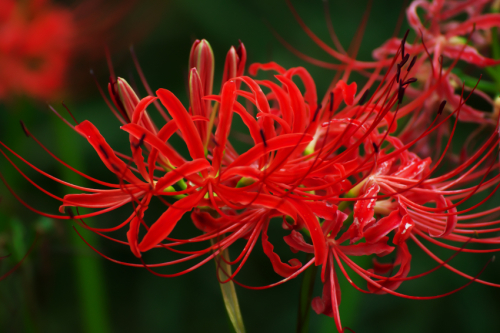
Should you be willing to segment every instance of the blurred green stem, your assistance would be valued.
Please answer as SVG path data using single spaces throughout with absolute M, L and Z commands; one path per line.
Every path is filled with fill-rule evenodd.
M 241 313 L 235 288 L 233 281 L 231 280 L 224 283 L 219 283 L 221 290 L 226 310 L 236 333 L 245 333 L 245 329 Z M 230 277 L 232 273 L 231 266 L 227 263 L 230 259 L 228 249 L 225 249 L 215 257 L 218 280 L 223 281 Z M 212 246 L 214 243 L 212 240 Z
M 103 284 L 104 276 L 99 259 L 94 254 L 85 244 L 78 235 L 72 228 L 72 224 L 68 224 L 68 230 L 70 237 L 70 242 L 76 254 L 72 260 L 74 263 L 75 277 L 81 312 L 81 319 L 83 327 L 83 332 L 90 333 L 106 333 L 111 332 L 108 316 L 105 295 L 105 289 Z M 80 143 L 77 139 L 80 137 L 75 133 L 71 133 L 69 129 L 61 120 L 54 116 L 54 121 L 53 125 L 58 145 L 57 150 L 64 161 L 80 171 L 84 171 L 85 167 L 81 152 L 77 147 Z M 71 183 L 78 183 L 82 186 L 82 178 L 67 168 L 62 165 L 59 172 L 61 179 Z M 86 240 L 95 244 L 97 240 L 96 234 L 88 233 L 85 236 Z
M 309 330 L 309 324 L 311 305 L 312 297 L 317 269 L 317 266 L 313 264 L 308 268 L 307 268 L 303 274 L 301 287 L 299 299 L 299 303 L 297 319 L 297 326 L 296 333 L 307 333 Z M 308 262 L 313 258 L 313 254 L 308 254 L 306 261 Z
M 455 74 L 464 82 L 465 86 L 472 88 L 476 87 L 480 90 L 486 92 L 495 93 L 499 92 L 498 91 L 497 85 L 500 81 L 494 82 L 488 81 L 482 77 L 480 81 L 478 77 L 474 77 L 467 75 L 461 70 L 457 68 L 455 68 L 451 71 Z M 489 72 L 493 71 L 494 72 L 491 76 L 497 75 L 493 67 L 484 67 Z M 456 88 L 461 90 L 461 87 Z
M 491 30 L 491 39 L 492 55 L 494 59 L 500 59 L 500 44 L 498 32 L 498 28 L 494 26 Z M 489 73 L 495 80 L 497 89 L 496 93 L 498 93 L 498 89 L 500 89 L 500 66 L 495 66 L 493 67 L 486 67 L 486 69 Z M 496 6 L 492 6 L 492 12 L 495 13 L 499 13 L 499 8 Z
M 37 303 L 35 289 L 33 283 L 33 278 L 34 276 L 32 266 L 29 259 L 23 262 L 21 272 L 22 270 L 22 275 L 18 281 L 21 283 L 25 301 L 22 310 L 24 332 L 29 333 L 40 332 L 37 324 L 40 324 L 39 310 L 37 307 Z M 22 222 L 14 216 L 10 221 L 12 232 L 12 245 L 14 257 L 14 262 L 17 263 L 21 261 L 28 250 L 27 246 L 25 244 L 25 230 Z

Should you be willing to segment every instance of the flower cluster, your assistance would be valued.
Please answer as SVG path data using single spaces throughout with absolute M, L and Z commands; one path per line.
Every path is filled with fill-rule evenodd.
M 500 64 L 500 60 L 495 60 L 484 56 L 477 50 L 489 44 L 488 40 L 491 29 L 500 25 L 500 14 L 482 14 L 483 8 L 489 1 L 435 1 L 431 2 L 423 1 L 413 1 L 407 10 L 407 19 L 412 29 L 422 42 L 406 46 L 409 53 L 419 55 L 420 60 L 417 66 L 416 77 L 425 78 L 425 82 L 417 89 L 407 91 L 414 96 L 418 94 L 439 77 L 447 59 L 458 60 L 481 68 Z M 461 86 L 461 81 L 456 73 L 450 73 L 447 79 L 443 80 L 440 87 L 424 107 L 429 109 L 445 97 L 451 106 L 446 109 L 451 110 L 457 106 L 461 97 L 454 91 Z M 496 120 L 488 113 L 466 105 L 461 109 L 460 120 L 470 122 L 495 124 Z M 384 58 L 387 54 L 394 54 L 401 43 L 401 39 L 393 38 L 372 53 L 376 60 Z M 420 17 L 417 12 L 420 8 L 425 12 L 424 16 L 428 22 L 428 27 L 424 26 Z M 483 92 L 475 89 L 475 93 L 484 98 L 493 106 L 491 99 Z M 452 19 L 460 15 L 468 15 L 467 19 L 463 22 Z
M 303 67 L 286 69 L 275 63 L 251 64 L 249 74 L 255 77 L 260 70 L 274 73 L 274 80 L 260 80 L 245 76 L 246 50 L 242 43 L 227 52 L 220 94 L 213 94 L 214 56 L 210 45 L 204 40 L 194 42 L 189 59 L 189 108 L 167 89 L 160 89 L 153 93 L 145 83 L 149 95 L 141 99 L 124 79 L 112 77 L 108 87 L 111 106 L 130 142 L 130 155 L 119 154 L 109 145 L 94 124 L 87 120 L 70 126 L 88 141 L 107 169 L 117 177 L 117 183 L 103 182 L 66 166 L 104 189 L 77 186 L 58 179 L 33 166 L 1 142 L 3 155 L 8 159 L 7 150 L 40 173 L 79 192 L 60 198 L 42 188 L 21 172 L 37 188 L 61 202 L 60 215 L 43 213 L 28 205 L 30 209 L 52 218 L 80 220 L 83 226 L 107 238 L 128 246 L 141 263 L 118 263 L 143 267 L 160 276 L 174 276 L 186 273 L 217 257 L 239 240 L 246 244 L 233 261 L 223 257 L 227 265 L 237 265 L 221 282 L 233 281 L 241 285 L 235 278 L 259 240 L 275 272 L 284 278 L 277 285 L 297 276 L 312 265 L 320 266 L 324 294 L 312 301 L 313 310 L 335 318 L 338 331 L 343 331 L 339 313 L 340 295 L 338 276 L 339 270 L 355 288 L 366 293 L 387 293 L 403 297 L 423 299 L 440 297 L 447 294 L 425 297 L 408 296 L 395 291 L 402 283 L 445 267 L 470 280 L 497 286 L 457 270 L 428 250 L 422 240 L 460 252 L 493 252 L 499 249 L 471 249 L 470 244 L 499 244 L 496 216 L 500 207 L 472 213 L 493 195 L 500 185 L 498 169 L 498 124 L 477 150 L 460 164 L 445 164 L 456 128 L 463 115 L 472 117 L 475 113 L 465 104 L 474 90 L 447 93 L 456 59 L 446 70 L 438 60 L 441 55 L 473 62 L 477 59 L 497 64 L 480 56 L 466 43 L 450 45 L 451 36 L 443 40 L 438 26 L 423 35 L 435 39 L 409 45 L 405 39 L 390 41 L 375 53 L 379 60 L 375 64 L 356 61 L 351 55 L 333 50 L 345 70 L 323 96 L 318 96 L 314 80 Z M 95 228 L 87 225 L 83 219 L 112 211 L 127 204 L 133 208 L 126 220 L 110 228 Z M 269 239 L 268 232 L 270 223 L 279 223 L 288 234 L 283 238 L 297 258 L 283 263 Z M 437 268 L 409 277 L 412 257 L 408 242 L 414 242 L 437 262 Z M 252 145 L 240 153 L 230 140 L 235 115 L 241 119 Z M 185 214 L 191 214 L 191 221 L 202 233 L 188 239 L 171 238 L 171 233 Z M 409 9 L 410 15 L 418 5 L 432 13 L 445 13 L 431 24 L 436 25 L 467 7 L 450 2 L 446 13 L 422 1 L 415 1 Z M 182 255 L 180 259 L 163 263 L 147 264 L 142 254 L 153 249 L 162 249 Z M 433 156 L 430 137 L 451 122 L 451 128 L 445 148 Z M 395 259 L 388 263 L 373 260 L 373 267 L 360 267 L 352 257 L 372 255 L 390 258 L 394 253 Z M 162 215 L 150 224 L 147 218 L 149 205 L 154 198 L 167 206 Z M 193 261 L 192 266 L 173 274 L 159 274 L 154 268 L 178 264 Z M 358 70 L 366 74 L 369 68 L 373 69 L 363 87 L 349 81 L 349 72 Z M 168 140 L 177 135 L 186 143 L 190 157 L 182 156 Z M 346 265 L 367 282 L 367 289 L 357 286 L 348 275 Z M 445 29 L 451 34 L 470 31 L 472 24 L 450 25 Z M 115 239 L 108 234 L 127 227 L 126 240 Z M 156 124 L 150 115 L 156 108 L 165 123 Z M 421 116 L 432 120 L 425 126 L 413 126 Z M 479 28 L 482 16 L 475 12 L 469 14 Z M 414 29 L 422 29 L 418 16 L 411 16 Z M 422 80 L 427 65 L 434 69 L 434 74 Z M 302 262 L 300 252 L 312 254 L 310 262 Z M 93 208 L 95 212 L 80 215 L 77 208 Z M 480 200 L 470 200 L 482 192 L 487 194 Z M 414 148 L 424 141 L 428 149 Z M 25 132 L 41 144 L 23 125 Z M 201 249 L 192 250 L 193 245 L 200 244 Z M 435 54 L 434 59 L 421 52 Z M 320 41 L 304 26 L 315 40 Z

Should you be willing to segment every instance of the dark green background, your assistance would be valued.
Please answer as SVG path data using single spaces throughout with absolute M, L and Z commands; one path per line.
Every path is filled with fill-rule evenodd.
M 100 303 L 110 326 L 109 332 L 231 332 L 215 275 L 215 265 L 210 263 L 182 277 L 166 279 L 153 276 L 144 269 L 121 266 L 101 258 L 76 237 L 71 222 L 42 219 L 24 208 L 1 185 L 0 220 L 0 251 L 14 255 L 0 263 L 0 272 L 5 272 L 16 263 L 33 241 L 36 229 L 41 234 L 33 252 L 18 271 L 0 284 L 0 332 L 86 332 L 87 320 L 82 313 L 77 275 L 86 280 L 93 272 L 75 270 L 75 257 L 102 268 L 103 278 L 94 287 L 101 286 Z M 335 72 L 314 67 L 298 59 L 282 46 L 270 32 L 269 25 L 300 51 L 327 61 L 331 60 L 303 33 L 284 2 L 273 0 L 240 1 L 222 0 L 209 1 L 175 0 L 156 8 L 163 13 L 158 21 L 151 10 L 140 12 L 139 22 L 153 27 L 144 41 L 134 41 L 137 54 L 152 89 L 166 88 L 172 91 L 186 104 L 186 76 L 189 50 L 194 39 L 206 38 L 214 49 L 216 65 L 214 90 L 218 93 L 225 55 L 231 45 L 237 45 L 240 38 L 248 50 L 248 63 L 274 60 L 286 67 L 305 66 L 315 78 L 319 95 L 324 93 Z M 342 292 L 341 316 L 344 324 L 358 332 L 500 332 L 499 305 L 500 290 L 477 283 L 447 298 L 430 301 L 406 300 L 387 295 L 362 295 L 340 277 Z M 86 141 L 66 127 L 40 103 L 24 97 L 1 104 L 0 139 L 45 171 L 83 185 L 90 185 L 77 176 L 70 176 L 31 139 L 25 137 L 17 123 L 22 118 L 30 130 L 52 150 L 83 171 L 102 180 L 115 181 L 115 177 L 104 167 Z M 237 288 L 247 332 L 293 332 L 295 328 L 300 278 L 270 290 L 256 291 Z M 93 67 L 103 88 L 108 74 L 104 61 L 89 61 L 83 57 L 76 66 L 78 82 L 69 79 L 66 102 L 78 120 L 88 119 L 95 123 L 113 148 L 128 153 L 128 138 L 99 95 L 89 75 L 80 75 Z M 358 58 L 369 60 L 371 51 L 392 35 L 401 9 L 401 2 L 375 0 Z M 366 1 L 330 1 L 331 15 L 341 42 L 347 48 L 360 22 Z M 413 295 L 433 295 L 443 293 L 463 284 L 467 281 L 442 269 L 429 276 L 405 283 L 398 291 Z M 58 203 L 34 189 L 1 157 L 1 170 L 22 198 L 37 208 L 57 214 Z M 239 276 L 239 281 L 253 285 L 264 285 L 279 280 L 258 244 L 250 260 Z M 308 26 L 329 43 L 322 1 L 292 1 Z M 82 235 L 105 254 L 120 260 L 137 262 L 128 248 L 97 237 L 83 229 Z M 129 80 L 138 82 L 129 53 L 117 47 L 112 51 L 117 74 Z M 487 255 L 462 255 L 451 263 L 474 276 L 489 259 Z M 86 221 L 94 226 L 114 225 L 125 218 L 131 209 L 127 208 Z M 411 274 L 417 274 L 436 265 L 415 246 L 409 246 L 414 257 Z M 335 332 L 333 319 L 313 313 L 311 317 L 311 332 Z M 23 166 L 24 170 L 47 189 L 62 197 L 68 190 Z M 285 234 L 276 223 L 269 232 L 278 253 L 285 253 L 284 258 L 292 258 L 281 237 Z M 196 232 L 186 217 L 174 232 L 174 237 L 188 237 Z M 500 283 L 498 264 L 491 264 L 482 277 Z M 144 256 L 150 262 L 165 261 L 174 258 L 161 250 Z M 155 203 L 145 217 L 153 221 L 162 212 L 163 206 Z M 429 246 L 445 259 L 453 253 Z M 314 296 L 320 296 L 322 286 L 317 283 Z M 126 32 L 120 32 L 116 38 L 127 41 Z M 57 101 L 52 103 L 60 112 L 64 110 Z M 366 285 L 357 278 L 360 287 Z

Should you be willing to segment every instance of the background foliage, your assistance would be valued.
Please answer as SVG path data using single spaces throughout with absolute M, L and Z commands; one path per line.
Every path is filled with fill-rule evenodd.
M 32 253 L 17 272 L 0 283 L 0 332 L 231 332 L 230 324 L 226 314 L 215 275 L 215 267 L 211 262 L 180 278 L 164 279 L 154 276 L 144 269 L 125 267 L 105 260 L 88 248 L 74 231 L 72 222 L 47 220 L 28 211 L 0 186 L 0 255 L 12 253 L 11 258 L 0 262 L 0 275 L 20 260 L 38 234 L 38 240 Z M 193 40 L 204 38 L 210 42 L 215 53 L 216 68 L 215 91 L 219 89 L 225 53 L 241 39 L 249 52 L 249 63 L 274 60 L 286 67 L 305 66 L 315 78 L 319 95 L 323 94 L 335 72 L 315 67 L 300 60 L 283 47 L 272 34 L 270 26 L 300 51 L 328 61 L 328 56 L 312 43 L 299 27 L 284 1 L 272 0 L 239 1 L 225 0 L 171 0 L 164 6 L 157 6 L 163 12 L 148 37 L 133 45 L 152 89 L 168 88 L 186 103 L 186 83 L 188 55 Z M 384 295 L 365 295 L 355 291 L 341 276 L 342 300 L 340 308 L 343 323 L 358 332 L 493 332 L 499 329 L 500 290 L 478 284 L 445 298 L 432 301 L 411 301 Z M 114 181 L 114 176 L 107 171 L 85 140 L 74 133 L 48 111 L 46 105 L 25 98 L 0 104 L 0 139 L 42 169 L 65 179 L 84 185 L 86 181 L 64 171 L 32 140 L 24 136 L 17 122 L 22 119 L 30 130 L 51 149 L 71 164 L 99 179 Z M 237 288 L 247 332 L 293 332 L 295 328 L 300 278 L 270 290 L 256 291 Z M 128 152 L 128 138 L 107 108 L 88 74 L 75 82 L 69 79 L 66 103 L 79 120 L 88 119 L 95 123 L 113 148 L 123 152 Z M 397 1 L 383 0 L 374 3 L 359 55 L 361 59 L 370 60 L 371 51 L 392 36 L 402 5 Z M 341 41 L 346 48 L 354 35 L 366 6 L 365 0 L 330 1 L 330 13 Z M 432 295 L 445 292 L 464 284 L 465 280 L 442 269 L 431 275 L 403 285 L 400 291 L 413 295 Z M 2 157 L 0 169 L 10 183 L 27 202 L 44 211 L 57 213 L 58 204 L 33 188 Z M 248 264 L 239 275 L 242 282 L 252 285 L 268 284 L 279 279 L 258 246 Z M 311 29 L 328 42 L 322 0 L 292 2 Z M 108 256 L 125 261 L 135 261 L 128 248 L 97 237 L 77 226 L 83 237 Z M 116 73 L 130 81 L 139 82 L 129 52 L 123 50 L 111 50 Z M 489 258 L 462 254 L 451 262 L 473 275 L 479 271 Z M 125 218 L 129 208 L 86 221 L 94 226 L 114 225 Z M 311 332 L 335 332 L 335 326 L 330 317 L 311 315 Z M 108 70 L 104 61 L 89 64 L 84 58 L 76 67 L 93 68 L 102 87 L 107 83 Z M 416 274 L 434 266 L 430 259 L 415 247 L 412 273 Z M 61 196 L 65 194 L 62 187 L 28 169 L 22 168 L 45 188 Z M 278 253 L 291 253 L 282 239 L 283 233 L 277 226 L 271 233 Z M 489 266 L 482 278 L 500 283 L 498 263 Z M 180 223 L 173 236 L 181 238 L 196 232 L 189 223 Z M 166 261 L 172 257 L 159 250 L 145 256 L 149 262 Z M 90 307 L 82 303 L 85 285 L 95 291 Z M 162 205 L 156 204 L 146 217 L 153 219 L 161 214 Z M 453 253 L 435 249 L 444 259 Z M 62 112 L 60 101 L 52 101 L 52 105 Z M 321 295 L 320 284 L 316 285 L 315 296 Z M 145 24 L 152 18 L 144 13 Z M 88 308 L 95 312 L 89 318 Z

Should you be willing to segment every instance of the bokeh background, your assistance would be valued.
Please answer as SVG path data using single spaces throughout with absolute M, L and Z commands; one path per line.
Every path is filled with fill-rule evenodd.
M 211 262 L 179 278 L 158 278 L 142 268 L 127 267 L 106 260 L 86 246 L 74 229 L 101 252 L 115 259 L 137 263 L 129 248 L 98 237 L 69 221 L 55 221 L 29 212 L 1 184 L 0 189 L 0 256 L 11 253 L 10 257 L 0 262 L 0 274 L 6 272 L 22 258 L 37 237 L 33 250 L 18 270 L 0 283 L 0 332 L 75 332 L 90 333 L 129 332 L 232 332 L 215 275 L 215 265 Z M 219 90 L 226 51 L 241 40 L 248 50 L 248 63 L 275 61 L 286 67 L 305 66 L 316 80 L 319 95 L 323 95 L 335 72 L 315 67 L 297 58 L 280 43 L 271 31 L 273 29 L 298 50 L 326 61 L 332 61 L 302 31 L 283 0 L 234 1 L 230 0 L 171 0 L 163 2 L 150 3 L 145 11 L 140 5 L 132 10 L 133 26 L 115 32 L 116 43 L 110 42 L 111 54 L 116 74 L 137 85 L 145 96 L 127 46 L 132 44 L 152 89 L 168 88 L 187 104 L 186 90 L 188 57 L 193 40 L 206 38 L 215 52 L 215 93 Z M 343 324 L 359 332 L 500 332 L 500 290 L 475 283 L 452 296 L 430 301 L 408 300 L 386 295 L 367 295 L 359 293 L 340 276 L 342 291 L 341 315 Z M 0 139 L 39 168 L 66 180 L 85 186 L 89 183 L 61 166 L 23 133 L 19 124 L 19 119 L 52 151 L 83 172 L 102 180 L 115 181 L 115 177 L 102 164 L 89 144 L 50 112 L 45 101 L 37 101 L 25 95 L 0 102 Z M 72 65 L 62 97 L 78 120 L 89 119 L 98 127 L 112 147 L 119 151 L 128 152 L 128 136 L 119 129 L 120 125 L 106 106 L 89 72 L 92 67 L 100 85 L 105 87 L 109 73 L 104 57 L 104 46 L 100 56 L 80 56 Z M 295 332 L 300 282 L 300 278 L 263 292 L 237 288 L 241 309 L 248 332 Z M 393 35 L 404 2 L 381 0 L 373 4 L 359 54 L 360 59 L 371 60 L 371 51 Z M 360 23 L 366 4 L 363 0 L 333 1 L 329 3 L 333 24 L 344 47 L 348 47 Z M 35 189 L 2 156 L 0 170 L 17 193 L 31 205 L 46 212 L 57 213 L 58 203 Z M 443 269 L 428 276 L 405 284 L 397 291 L 420 296 L 441 294 L 468 282 Z M 242 282 L 251 285 L 264 285 L 280 280 L 258 245 L 238 278 Z M 329 41 L 324 15 L 324 3 L 320 0 L 293 0 L 293 4 L 310 28 L 324 40 Z M 461 254 L 451 262 L 471 275 L 477 274 L 490 257 Z M 111 226 L 126 218 L 130 207 L 85 221 L 93 226 Z M 412 274 L 417 274 L 436 265 L 420 250 L 412 245 Z M 60 196 L 67 194 L 66 189 L 22 165 L 22 170 L 46 189 Z M 336 332 L 331 318 L 311 313 L 310 332 Z M 292 254 L 282 239 L 283 232 L 277 224 L 271 231 L 271 239 L 278 253 Z M 172 236 L 184 238 L 197 233 L 185 217 Z M 500 268 L 494 263 L 488 266 L 481 278 L 500 283 Z M 145 256 L 148 262 L 172 260 L 172 256 L 162 251 L 152 251 Z M 145 217 L 154 221 L 165 206 L 155 203 Z M 428 246 L 444 259 L 454 253 Z M 48 102 L 66 116 L 59 99 Z M 314 295 L 321 295 L 321 284 L 317 282 Z M 132 34 L 145 26 L 147 33 Z M 76 2 L 59 2 L 66 6 L 74 6 Z

